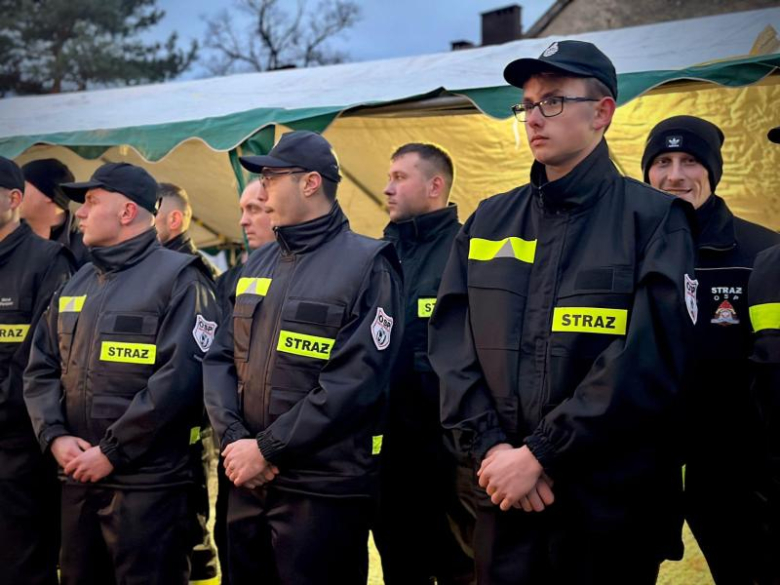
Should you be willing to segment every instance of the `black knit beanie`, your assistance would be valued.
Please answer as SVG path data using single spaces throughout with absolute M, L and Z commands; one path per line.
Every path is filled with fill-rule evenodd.
M 55 159 L 49 159 L 34 160 L 21 167 L 26 181 L 32 184 L 42 193 L 63 209 L 68 210 L 69 199 L 60 186 L 61 183 L 73 182 L 75 180 L 73 175 L 66 165 Z
M 685 152 L 695 157 L 699 163 L 707 169 L 711 188 L 714 193 L 722 175 L 723 163 L 721 148 L 725 139 L 722 131 L 715 125 L 701 118 L 683 115 L 669 118 L 659 123 L 653 128 L 648 137 L 641 163 L 644 175 L 644 182 L 649 183 L 649 171 L 653 161 L 658 155 L 668 152 Z

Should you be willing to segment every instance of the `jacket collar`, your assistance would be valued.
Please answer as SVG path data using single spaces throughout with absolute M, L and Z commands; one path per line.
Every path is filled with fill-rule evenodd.
M 349 228 L 349 223 L 337 201 L 327 214 L 315 219 L 299 224 L 274 228 L 276 239 L 284 255 L 295 255 L 310 252 L 330 240 L 338 234 Z
M 160 247 L 155 229 L 150 229 L 135 237 L 113 246 L 101 247 L 90 247 L 92 261 L 98 272 L 102 274 L 121 271 L 131 267 L 145 259 L 150 254 Z
M 13 254 L 19 244 L 25 239 L 34 235 L 29 225 L 23 220 L 21 220 L 19 227 L 5 237 L 0 243 L 0 263 L 4 263 L 8 261 Z
M 385 227 L 384 236 L 387 240 L 400 241 L 424 241 L 432 239 L 441 232 L 458 222 L 457 207 L 454 203 L 450 203 L 446 208 L 416 216 L 401 222 L 391 222 Z
M 610 159 L 606 140 L 602 139 L 598 146 L 570 172 L 562 178 L 548 182 L 544 165 L 537 161 L 533 163 L 531 170 L 531 181 L 532 193 L 536 196 L 539 203 L 545 209 L 553 211 L 566 211 L 582 206 L 588 206 L 600 198 L 604 192 L 606 186 L 619 175 Z
M 188 231 L 185 231 L 169 240 L 164 245 L 165 248 L 175 251 L 195 255 L 198 253 L 197 249 L 194 244 Z
M 713 193 L 703 205 L 696 210 L 696 216 L 700 232 L 698 244 L 698 249 L 728 250 L 736 247 L 736 237 L 734 223 L 734 216 L 723 199 Z

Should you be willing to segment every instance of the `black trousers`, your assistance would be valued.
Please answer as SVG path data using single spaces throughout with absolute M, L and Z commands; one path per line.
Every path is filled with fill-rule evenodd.
M 557 502 L 541 513 L 527 513 L 515 508 L 503 513 L 497 506 L 489 508 L 482 506 L 478 507 L 475 539 L 478 585 L 652 585 L 657 581 L 661 560 L 647 550 L 654 548 L 648 545 L 640 530 L 618 534 L 603 534 L 585 527 L 573 528 L 565 512 L 556 508 Z
M 421 433 L 401 432 L 394 435 L 386 435 L 383 447 L 380 489 L 376 517 L 372 527 L 377 548 L 381 556 L 385 585 L 429 585 L 435 578 L 438 585 L 469 585 L 475 582 L 473 539 L 475 519 L 475 504 L 473 496 L 473 471 L 470 465 L 458 465 L 454 455 L 447 450 L 440 434 L 424 437 Z
M 371 500 L 359 498 L 328 498 L 294 494 L 269 487 L 253 490 L 234 487 L 231 488 L 228 512 L 229 573 L 231 585 L 365 585 L 367 581 L 368 563 L 367 544 Z
M 227 519 L 229 496 L 233 483 L 227 478 L 224 466 L 224 459 L 220 456 L 218 461 L 217 470 L 217 495 L 215 509 L 214 540 L 217 548 L 221 572 L 221 585 L 230 585 L 227 529 Z
M 186 486 L 154 490 L 128 490 L 85 485 L 65 484 L 62 489 L 62 548 L 60 561 L 62 585 L 187 585 L 190 571 L 189 556 L 198 531 L 193 524 L 190 487 Z
M 59 510 L 60 484 L 57 478 L 56 465 L 49 455 L 42 456 L 37 444 L 33 443 L 27 446 L 0 447 L 0 582 L 9 585 L 57 585 L 57 562 L 59 547 Z

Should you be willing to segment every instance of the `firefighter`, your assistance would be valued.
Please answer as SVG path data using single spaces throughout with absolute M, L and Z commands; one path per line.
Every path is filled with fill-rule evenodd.
M 620 175 L 611 161 L 604 135 L 616 108 L 617 78 L 611 61 L 591 43 L 556 40 L 536 59 L 518 59 L 505 67 L 505 80 L 523 90 L 523 102 L 512 108 L 525 129 L 534 158 L 529 184 L 483 201 L 461 229 L 444 272 L 429 330 L 429 357 L 442 383 L 441 417 L 445 427 L 460 429 L 474 461 L 480 489 L 475 539 L 478 582 L 493 584 L 576 583 L 580 584 L 655 583 L 662 559 L 681 557 L 681 485 L 679 435 L 680 398 L 697 310 L 688 204 Z
M 29 355 L 33 331 L 56 289 L 71 275 L 71 257 L 60 244 L 48 241 L 36 235 L 27 223 L 20 221 L 20 208 L 24 197 L 25 183 L 23 173 L 13 161 L 0 156 L 0 543 L 0 570 L 7 585 L 57 585 L 59 487 L 56 477 L 56 469 L 50 455 L 40 453 L 24 404 L 22 392 L 22 377 Z
M 106 583 L 187 584 L 189 575 L 189 557 L 197 534 L 190 500 L 195 467 L 200 463 L 199 432 L 202 413 L 201 362 L 215 335 L 217 308 L 211 285 L 194 257 L 162 249 L 153 227 L 158 185 L 144 169 L 124 163 L 109 163 L 99 168 L 88 182 L 63 184 L 66 195 L 83 204 L 76 213 L 92 258 L 55 296 L 35 332 L 29 365 L 25 372 L 24 394 L 39 444 L 45 452 L 51 452 L 59 464 L 62 478 L 62 583 L 102 585 Z
M 698 227 L 696 274 L 700 315 L 695 326 L 694 369 L 690 385 L 686 390 L 686 423 L 685 517 L 718 584 L 751 583 L 751 574 L 756 568 L 758 519 L 739 506 L 723 506 L 724 498 L 748 501 L 751 497 L 751 483 L 745 474 L 723 474 L 723 460 L 756 461 L 750 457 L 758 449 L 745 448 L 753 434 L 749 360 L 751 327 L 748 311 L 748 281 L 756 255 L 763 249 L 780 242 L 780 236 L 768 229 L 734 216 L 725 201 L 715 193 L 724 169 L 721 151 L 725 136 L 717 126 L 703 119 L 690 116 L 675 116 L 658 123 L 649 134 L 642 161 L 645 182 L 691 203 L 695 208 Z M 726 436 L 740 436 L 740 442 L 726 440 Z M 744 470 L 756 469 L 756 464 L 748 464 Z
M 301 131 L 285 134 L 267 156 L 242 157 L 245 169 L 262 174 L 265 189 L 262 203 L 276 234 L 277 245 L 263 245 L 251 255 L 236 286 L 233 314 L 224 316 L 220 332 L 204 363 L 206 403 L 212 423 L 221 439 L 227 477 L 233 482 L 228 509 L 229 572 L 232 585 L 263 582 L 301 585 L 322 583 L 365 584 L 367 577 L 367 536 L 378 465 L 390 375 L 402 332 L 401 290 L 398 260 L 392 245 L 352 233 L 335 196 L 340 178 L 339 165 L 327 141 L 315 133 Z
M 435 303 L 439 282 L 454 239 L 460 227 L 456 206 L 448 203 L 454 177 L 453 163 L 449 155 L 434 144 L 411 143 L 402 146 L 393 153 L 385 192 L 390 220 L 383 237 L 393 243 L 401 261 L 404 277 L 405 325 L 400 354 L 394 367 L 390 395 L 390 413 L 381 462 L 381 481 L 378 517 L 374 532 L 377 547 L 381 555 L 384 580 L 387 585 L 429 584 L 434 577 L 440 585 L 474 582 L 472 542 L 474 507 L 468 469 L 464 472 L 466 489 L 458 490 L 461 469 L 451 451 L 447 449 L 439 420 L 439 383 L 427 357 L 427 325 Z M 417 484 L 425 485 L 440 496 L 432 501 L 417 495 Z
M 74 214 L 70 211 L 69 200 L 60 185 L 74 180 L 73 174 L 65 164 L 58 160 L 50 158 L 32 161 L 22 166 L 25 181 L 24 198 L 20 210 L 21 218 L 26 221 L 37 235 L 60 243 L 70 250 L 78 269 L 89 260 L 88 250 L 85 245 Z

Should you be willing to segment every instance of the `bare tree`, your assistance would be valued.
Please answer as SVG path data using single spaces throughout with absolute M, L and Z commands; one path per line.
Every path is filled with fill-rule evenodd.
M 207 28 L 204 46 L 211 53 L 203 64 L 214 76 L 238 72 L 271 70 L 292 66 L 304 67 L 344 62 L 346 55 L 328 47 L 328 41 L 354 25 L 360 17 L 358 4 L 349 0 L 321 0 L 314 9 L 309 9 L 305 0 L 299 0 L 295 12 L 291 14 L 281 10 L 278 0 L 234 0 L 235 9 L 232 13 L 225 10 L 206 20 Z

